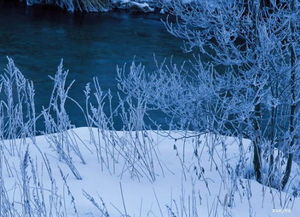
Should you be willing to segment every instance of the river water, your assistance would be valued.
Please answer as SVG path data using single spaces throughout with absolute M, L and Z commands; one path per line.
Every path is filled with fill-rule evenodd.
M 154 68 L 153 53 L 160 62 L 165 58 L 170 58 L 173 54 L 173 62 L 180 63 L 185 60 L 186 55 L 180 49 L 181 41 L 170 35 L 166 30 L 161 20 L 165 18 L 158 15 L 136 15 L 123 12 L 113 12 L 102 14 L 71 14 L 61 10 L 45 8 L 29 8 L 15 3 L 5 4 L 0 4 L 0 62 L 1 74 L 7 62 L 6 56 L 12 57 L 26 78 L 31 79 L 34 83 L 36 91 L 36 107 L 38 111 L 49 103 L 49 96 L 53 85 L 48 76 L 54 74 L 61 58 L 64 58 L 64 67 L 70 70 L 68 80 L 77 80 L 69 94 L 84 106 L 84 88 L 87 82 L 91 82 L 93 77 L 98 77 L 103 90 L 111 89 L 112 93 L 116 95 L 116 65 L 122 66 L 125 62 L 129 64 L 133 59 L 144 64 L 149 72 Z M 77 127 L 86 125 L 82 115 L 74 107 L 69 107 L 68 112 L 72 121 Z

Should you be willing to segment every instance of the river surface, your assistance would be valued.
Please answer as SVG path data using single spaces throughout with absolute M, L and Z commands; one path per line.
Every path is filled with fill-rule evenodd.
M 69 70 L 68 81 L 77 80 L 69 94 L 84 106 L 84 90 L 86 83 L 91 82 L 93 77 L 97 76 L 104 91 L 111 90 L 114 96 L 117 90 L 116 83 L 116 65 L 123 66 L 124 62 L 129 64 L 133 59 L 144 64 L 147 71 L 154 70 L 153 53 L 160 62 L 165 58 L 170 58 L 173 54 L 173 62 L 180 63 L 185 60 L 186 55 L 180 49 L 181 41 L 170 35 L 166 30 L 159 15 L 135 15 L 122 12 L 113 12 L 102 14 L 72 14 L 56 9 L 33 8 L 12 4 L 0 4 L 0 62 L 1 74 L 7 62 L 6 56 L 12 57 L 24 76 L 34 82 L 36 93 L 36 107 L 38 111 L 49 103 L 49 97 L 53 85 L 48 76 L 54 74 L 61 58 L 64 58 L 64 67 Z M 68 112 L 72 121 L 77 127 L 85 125 L 85 120 L 75 107 L 69 107 Z

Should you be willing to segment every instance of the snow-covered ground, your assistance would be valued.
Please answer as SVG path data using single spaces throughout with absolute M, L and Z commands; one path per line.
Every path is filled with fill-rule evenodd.
M 244 179 L 245 176 L 251 177 L 253 172 L 249 169 L 251 160 L 250 147 L 250 142 L 246 140 L 239 141 L 235 138 L 224 137 L 206 134 L 200 135 L 190 132 L 168 131 L 146 131 L 136 132 L 104 131 L 93 128 L 77 128 L 63 133 L 18 140 L 2 141 L 2 164 L 0 180 L 2 189 L 0 201 L 7 206 L 0 207 L 0 214 L 14 211 L 21 216 L 101 216 L 117 217 L 122 216 L 142 217 L 149 216 L 169 217 L 235 216 L 239 217 L 248 216 L 266 217 L 271 216 L 289 216 L 298 217 L 300 213 L 299 199 L 292 196 L 292 187 L 299 183 L 299 168 L 294 166 L 292 180 L 289 184 L 288 193 L 282 192 L 263 186 L 251 179 Z M 59 157 L 59 147 L 66 152 L 67 158 Z M 71 159 L 72 163 L 65 159 Z

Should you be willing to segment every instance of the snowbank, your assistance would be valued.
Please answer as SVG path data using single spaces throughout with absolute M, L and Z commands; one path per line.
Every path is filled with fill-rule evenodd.
M 67 10 L 71 12 L 77 11 L 92 12 L 105 12 L 109 11 L 113 9 L 127 9 L 131 11 L 136 12 L 147 13 L 156 11 L 160 13 L 165 13 L 165 9 L 162 9 L 162 4 L 169 4 L 171 0 L 75 0 L 19 0 L 25 2 L 28 6 L 37 5 L 54 5 Z M 193 0 L 181 0 L 182 3 L 185 4 L 193 3 Z M 215 0 L 212 0 L 208 2 L 215 6 Z
M 94 128 L 78 128 L 63 133 L 18 140 L 3 141 L 1 146 L 3 151 L 2 160 L 2 191 L 6 192 L 0 198 L 14 204 L 13 208 L 23 217 L 28 212 L 48 213 L 45 215 L 39 215 L 35 214 L 30 216 L 60 216 L 64 213 L 70 216 L 167 216 L 235 216 L 239 217 L 248 216 L 272 216 L 279 213 L 294 217 L 299 216 L 300 207 L 296 205 L 300 200 L 287 193 L 282 192 L 263 186 L 252 180 L 238 177 L 243 175 L 238 171 L 246 171 L 251 157 L 249 141 L 243 139 L 241 144 L 235 138 L 221 137 L 206 134 L 202 135 L 196 135 L 191 132 L 185 133 L 177 131 L 158 131 L 128 132 L 104 131 Z M 56 145 L 63 145 L 70 148 L 69 154 L 80 177 L 75 177 L 71 166 L 59 156 Z M 289 186 L 298 184 L 299 168 L 294 167 L 293 173 L 296 177 Z M 10 153 L 11 146 L 15 147 L 16 153 Z M 4 214 L 4 210 L 2 206 L 0 213 Z
M 154 12 L 156 6 L 157 8 L 158 4 L 158 3 L 154 1 L 147 1 L 149 0 L 143 1 L 125 0 L 112 0 L 112 7 L 115 7 L 121 9 L 129 9 L 133 11 L 139 11 L 145 13 Z

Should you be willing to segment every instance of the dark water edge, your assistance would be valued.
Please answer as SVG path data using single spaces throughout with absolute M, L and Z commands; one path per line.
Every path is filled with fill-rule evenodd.
M 167 32 L 162 22 L 163 16 L 154 14 L 130 14 L 122 12 L 95 13 L 91 14 L 79 13 L 72 14 L 56 8 L 42 7 L 27 7 L 16 2 L 6 3 L 1 2 L 0 7 L 0 62 L 1 74 L 7 62 L 6 56 L 12 57 L 24 76 L 34 82 L 36 93 L 35 103 L 37 111 L 41 111 L 42 105 L 47 107 L 53 84 L 49 77 L 54 75 L 61 58 L 63 58 L 65 68 L 70 70 L 68 78 L 69 81 L 76 80 L 69 94 L 83 106 L 85 102 L 83 91 L 87 83 L 92 81 L 92 77 L 98 77 L 104 92 L 110 89 L 115 97 L 117 91 L 116 74 L 116 65 L 122 66 L 126 63 L 130 64 L 133 59 L 144 64 L 149 72 L 154 70 L 153 53 L 159 61 L 173 56 L 173 62 L 179 64 L 185 60 L 186 56 L 179 47 L 183 44 Z M 78 127 L 87 125 L 83 116 L 74 105 L 69 105 L 67 108 L 71 121 Z M 156 112 L 152 114 L 152 118 L 162 124 L 164 123 L 161 114 Z M 116 121 L 116 127 L 120 129 L 121 125 Z

